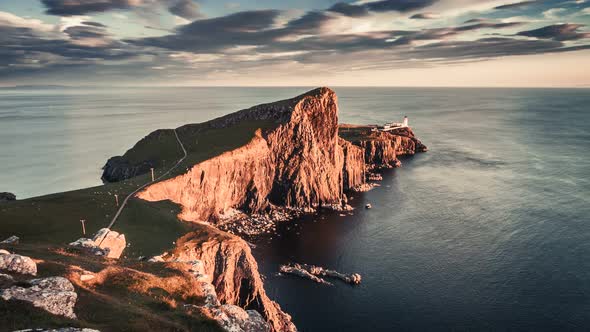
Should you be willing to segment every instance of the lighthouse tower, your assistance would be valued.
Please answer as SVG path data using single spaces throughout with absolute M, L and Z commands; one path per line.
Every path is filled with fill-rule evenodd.
M 408 117 L 406 116 L 404 116 L 403 123 L 403 127 L 408 127 Z

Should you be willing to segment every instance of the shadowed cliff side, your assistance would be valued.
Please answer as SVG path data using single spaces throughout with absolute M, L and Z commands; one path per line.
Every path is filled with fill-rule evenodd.
M 263 282 L 259 273 L 257 264 L 247 243 L 239 237 L 220 231 L 212 227 L 205 226 L 198 231 L 192 232 L 182 237 L 178 241 L 175 249 L 163 257 L 166 260 L 192 261 L 199 260 L 203 262 L 207 278 L 215 287 L 217 296 L 222 303 L 233 304 L 249 310 L 255 310 L 261 313 L 267 320 L 275 331 L 297 331 L 289 315 L 283 312 L 278 304 L 268 298 L 263 286 Z
M 188 156 L 176 173 L 160 182 L 150 185 L 136 195 L 147 202 L 172 201 L 181 207 L 180 219 L 197 222 L 198 230 L 178 239 L 176 249 L 165 256 L 166 260 L 201 260 L 221 302 L 256 310 L 268 320 L 276 331 L 295 331 L 289 315 L 281 311 L 280 306 L 267 297 L 255 261 L 246 242 L 240 238 L 199 223 L 201 221 L 214 224 L 227 218 L 237 210 L 250 214 L 267 212 L 280 208 L 298 212 L 313 212 L 322 206 L 345 207 L 347 198 L 344 192 L 365 186 L 370 169 L 399 166 L 398 156 L 427 150 L 408 128 L 400 128 L 388 133 L 375 131 L 369 126 L 349 126 L 341 129 L 339 138 L 337 95 L 329 88 L 318 88 L 291 99 L 257 106 L 199 124 L 184 125 L 176 130 L 188 151 Z M 120 157 L 118 166 L 106 164 L 104 173 L 126 175 L 142 169 L 141 165 L 162 165 L 170 162 L 177 149 L 170 141 L 166 131 L 158 131 L 149 135 Z M 166 150 L 165 159 L 153 158 L 153 151 Z
M 231 209 L 238 209 L 250 213 L 261 212 L 275 205 L 311 212 L 322 204 L 340 204 L 343 198 L 343 180 L 344 152 L 338 138 L 337 96 L 329 88 L 319 88 L 292 99 L 275 103 L 261 105 L 211 121 L 208 125 L 218 128 L 230 127 L 242 121 L 271 121 L 275 124 L 256 131 L 252 138 L 247 144 L 192 166 L 187 173 L 149 186 L 137 196 L 148 201 L 170 200 L 183 206 L 182 219 L 194 221 L 213 221 L 223 216 Z M 364 169 L 354 170 L 349 168 L 347 177 L 360 181 Z M 185 138 L 192 127 L 186 126 L 177 129 Z

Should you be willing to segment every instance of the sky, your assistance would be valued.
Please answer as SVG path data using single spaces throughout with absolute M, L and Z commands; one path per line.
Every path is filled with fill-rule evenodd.
M 510 87 L 590 87 L 590 0 L 367 0 L 349 1 L 327 0 L 256 0 L 0 0 L 0 86 L 31 85 L 104 86 L 439 86 Z

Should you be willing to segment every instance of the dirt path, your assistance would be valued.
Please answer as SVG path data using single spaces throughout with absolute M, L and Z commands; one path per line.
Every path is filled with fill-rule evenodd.
M 157 182 L 161 179 L 166 176 L 183 162 L 187 156 L 187 152 L 178 135 L 175 128 L 173 131 L 178 142 L 183 151 L 184 156 L 180 159 L 179 159 L 177 163 L 169 169 L 163 174 L 156 178 L 154 180 L 144 184 L 132 192 L 128 195 L 126 197 L 120 206 L 107 228 L 111 229 L 117 220 L 130 198 L 143 189 L 149 185 Z

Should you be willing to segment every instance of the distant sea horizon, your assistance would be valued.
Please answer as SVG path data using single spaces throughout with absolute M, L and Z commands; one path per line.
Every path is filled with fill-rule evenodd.
M 406 114 L 416 134 L 429 148 L 429 152 L 402 159 L 403 167 L 385 172 L 381 186 L 367 193 L 353 195 L 352 203 L 356 208 L 351 217 L 328 213 L 307 216 L 288 225 L 278 236 L 261 239 L 253 251 L 265 276 L 266 292 L 290 314 L 301 331 L 374 331 L 525 330 L 530 331 L 583 330 L 590 326 L 590 226 L 590 94 L 583 88 L 505 88 L 333 87 L 339 98 L 339 122 L 344 123 L 382 123 L 399 120 Z M 244 87 L 58 88 L 41 90 L 0 89 L 0 191 L 10 191 L 23 198 L 100 185 L 101 168 L 110 156 L 120 155 L 153 130 L 201 122 L 262 103 L 290 98 L 305 92 L 312 87 Z M 357 272 L 363 276 L 363 283 L 357 287 L 336 283 L 332 288 L 293 277 L 276 275 L 278 265 L 290 262 L 311 263 L 344 272 Z M 365 203 L 372 203 L 370 211 L 363 208 Z
M 412 89 L 434 88 L 447 89 L 590 89 L 590 84 L 579 85 L 575 86 L 484 86 L 467 85 L 447 86 L 415 86 L 393 85 L 377 85 L 373 86 L 361 85 L 357 86 L 353 85 L 266 85 L 177 85 L 147 85 L 143 86 L 125 85 L 71 85 L 52 84 L 48 85 L 12 85 L 0 86 L 0 89 L 87 89 L 91 88 L 104 89 L 122 88 L 131 89 L 162 88 L 305 88 L 312 89 L 321 86 L 329 87 L 334 89 L 341 88 L 389 88 Z

